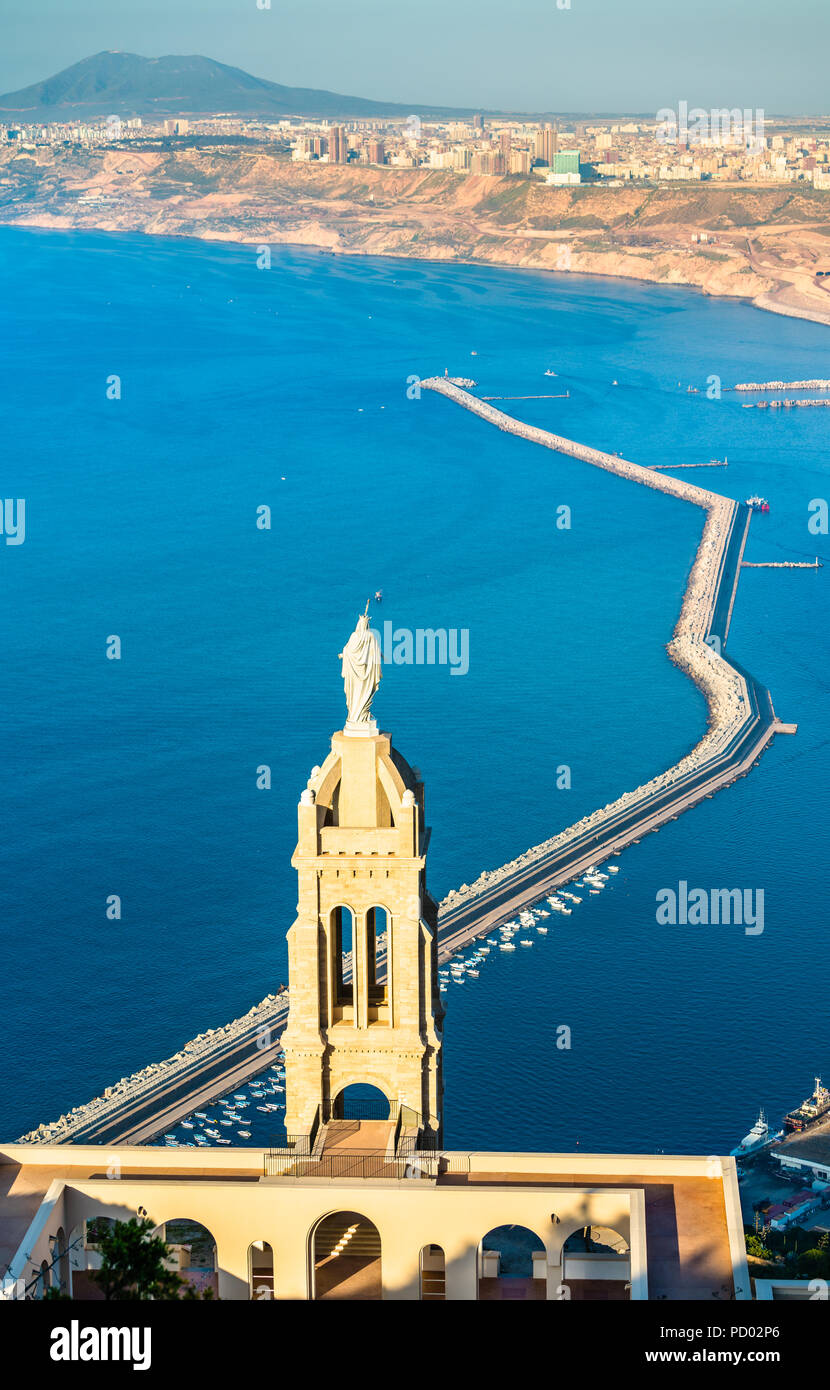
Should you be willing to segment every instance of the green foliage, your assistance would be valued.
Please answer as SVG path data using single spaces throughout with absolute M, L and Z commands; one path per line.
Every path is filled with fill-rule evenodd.
M 807 1279 L 819 1278 L 830 1279 L 830 1251 L 814 1247 L 801 1253 L 797 1261 L 797 1269 L 799 1277 Z
M 147 1217 L 134 1217 L 127 1221 L 115 1221 L 109 1229 L 96 1232 L 96 1241 L 102 1254 L 102 1267 L 94 1276 L 109 1301 L 155 1300 L 174 1300 L 180 1297 L 184 1280 L 164 1266 L 169 1253 L 166 1241 L 151 1234 L 154 1225 Z
M 767 1247 L 763 1239 L 754 1233 L 748 1233 L 746 1236 L 746 1249 L 748 1254 L 758 1259 L 769 1260 L 775 1258 L 773 1253 Z

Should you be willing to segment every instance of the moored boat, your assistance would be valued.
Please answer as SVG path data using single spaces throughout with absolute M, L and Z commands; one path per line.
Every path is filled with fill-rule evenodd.
M 731 1157 L 740 1158 L 761 1152 L 781 1137 L 783 1130 L 772 1135 L 762 1107 L 758 1119 L 755 1124 L 739 1145 L 730 1152 Z

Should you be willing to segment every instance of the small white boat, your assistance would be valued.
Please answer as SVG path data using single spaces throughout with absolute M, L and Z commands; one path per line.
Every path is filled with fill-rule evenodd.
M 222 1138 L 217 1139 L 217 1143 L 226 1145 L 230 1145 L 232 1141 L 230 1139 Z
M 244 1130 L 237 1131 L 239 1137 L 246 1138 L 251 1137 L 251 1132 Z
M 772 1134 L 763 1109 L 761 1108 L 758 1119 L 755 1124 L 738 1146 L 731 1151 L 730 1156 L 738 1158 L 761 1152 L 783 1136 L 784 1130 Z
M 193 1123 L 186 1121 L 181 1121 L 181 1127 L 192 1131 L 195 1127 Z
M 608 872 L 616 874 L 620 871 L 618 866 L 612 865 L 608 865 Z
M 599 889 L 593 888 L 591 889 L 590 890 L 590 895 L 594 896 L 599 895 L 601 890 Z
M 532 939 L 524 938 L 520 944 L 524 947 L 532 947 L 533 943 Z
M 220 1119 L 219 1124 L 226 1127 L 230 1126 L 232 1122 L 228 1119 Z
M 206 1112 L 194 1112 L 196 1118 L 203 1119 L 203 1120 L 208 1118 Z
M 479 978 L 480 972 L 476 969 L 468 971 L 470 977 L 475 979 Z
M 500 949 L 503 951 L 512 951 L 516 949 L 515 945 L 513 943 L 508 941 L 501 942 Z
M 542 934 L 547 934 L 549 928 L 541 926 L 537 926 L 537 933 Z

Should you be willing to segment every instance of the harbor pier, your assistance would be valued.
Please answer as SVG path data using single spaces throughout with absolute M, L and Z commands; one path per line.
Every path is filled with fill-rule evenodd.
M 441 394 L 503 430 L 699 507 L 706 514 L 700 544 L 690 572 L 678 620 L 667 648 L 670 657 L 702 690 L 709 710 L 709 729 L 688 754 L 672 767 L 511 861 L 448 894 L 438 910 L 438 955 L 441 962 L 511 916 L 642 838 L 750 771 L 776 734 L 794 734 L 796 726 L 783 724 L 776 716 L 768 690 L 724 652 L 752 510 L 721 495 L 518 421 L 475 397 L 452 380 L 438 377 L 421 381 L 421 387 Z M 169 1129 L 191 1111 L 249 1080 L 278 1057 L 290 1001 L 286 991 L 266 998 L 242 1018 L 200 1036 L 174 1056 L 120 1081 L 101 1096 L 22 1137 L 22 1143 L 142 1143 Z

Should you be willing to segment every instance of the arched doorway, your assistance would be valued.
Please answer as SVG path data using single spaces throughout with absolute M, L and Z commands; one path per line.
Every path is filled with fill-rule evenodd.
M 478 1268 L 478 1299 L 492 1301 L 523 1300 L 544 1300 L 546 1296 L 546 1248 L 539 1236 L 527 1228 L 514 1225 L 505 1225 L 494 1229 L 486 1234 L 479 1245 Z
M 359 1213 L 345 1211 L 330 1214 L 322 1219 L 314 1229 L 311 1245 L 313 1286 L 312 1292 L 314 1300 L 378 1300 L 382 1298 L 381 1243 L 379 1232 L 374 1224 Z
M 256 1301 L 273 1299 L 274 1295 L 274 1259 L 272 1246 L 267 1241 L 253 1241 L 248 1252 L 250 1297 Z
M 386 1121 L 392 1117 L 390 1101 L 378 1087 L 365 1083 L 356 1083 L 346 1087 L 336 1096 L 332 1108 L 333 1118 L 357 1121 L 371 1120 Z
M 445 1252 L 440 1245 L 431 1244 L 423 1247 L 420 1253 L 420 1296 L 422 1301 L 444 1301 L 446 1297 L 446 1271 Z
M 574 1301 L 627 1301 L 630 1297 L 630 1250 L 627 1238 L 611 1228 L 593 1225 L 572 1232 L 564 1243 L 562 1255 L 562 1280 L 568 1291 L 568 1297 Z
M 166 1262 L 167 1268 L 174 1272 L 200 1296 L 211 1290 L 214 1297 L 218 1297 L 218 1277 L 216 1243 L 211 1233 L 200 1223 L 184 1218 L 164 1222 L 154 1233 L 166 1241 L 169 1248 L 169 1256 Z

